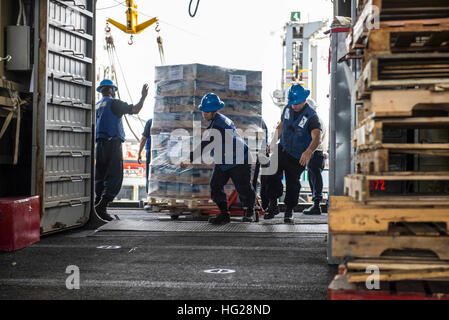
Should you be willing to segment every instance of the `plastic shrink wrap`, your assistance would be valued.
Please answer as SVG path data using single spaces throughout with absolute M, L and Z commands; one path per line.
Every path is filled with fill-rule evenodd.
M 210 191 L 209 182 L 214 165 L 202 163 L 190 165 L 182 170 L 178 163 L 192 151 L 194 129 L 203 133 L 210 123 L 202 118 L 202 114 L 198 109 L 202 96 L 209 92 L 216 93 L 225 104 L 224 108 L 218 111 L 231 119 L 243 137 L 251 137 L 248 144 L 252 152 L 262 148 L 265 138 L 262 128 L 262 103 L 261 99 L 262 85 L 262 73 L 258 71 L 238 70 L 198 64 L 164 66 L 156 67 L 155 84 L 156 89 L 153 122 L 151 130 L 152 146 L 151 153 L 152 157 L 149 175 L 149 196 L 156 198 L 193 199 L 210 199 Z M 230 182 L 225 188 L 225 193 L 230 194 L 234 189 Z

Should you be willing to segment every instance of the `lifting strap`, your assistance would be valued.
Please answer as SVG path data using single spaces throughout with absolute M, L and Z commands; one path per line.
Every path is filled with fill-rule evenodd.
M 0 139 L 2 138 L 8 127 L 14 115 L 16 115 L 17 120 L 15 140 L 14 159 L 12 164 L 17 165 L 18 161 L 18 154 L 20 134 L 21 114 L 21 106 L 28 102 L 25 100 L 21 100 L 19 95 L 17 91 L 14 91 L 8 88 L 8 92 L 12 101 L 14 106 L 11 108 L 2 107 L 10 111 L 6 118 L 0 131 Z
M 165 65 L 166 64 L 165 59 L 163 44 L 163 41 L 161 36 L 160 35 L 160 27 L 158 22 L 154 30 L 158 33 L 157 40 L 158 47 L 161 63 L 161 65 Z
M 114 60 L 114 55 L 118 62 L 121 69 L 123 80 L 130 96 L 131 101 L 132 100 L 123 72 L 115 47 L 113 38 L 111 34 L 110 33 L 110 29 L 107 22 L 105 30 L 106 32 L 106 48 L 108 53 L 109 61 L 111 68 L 111 72 L 114 76 L 116 81 L 116 85 L 118 86 L 118 77 L 117 77 L 115 65 Z M 129 129 L 138 142 L 140 139 L 138 136 L 134 131 L 129 121 L 127 116 L 125 115 L 124 117 Z M 143 127 L 142 122 L 142 121 L 138 115 L 136 116 Z M 120 93 L 121 92 L 117 91 L 118 98 L 120 99 Z

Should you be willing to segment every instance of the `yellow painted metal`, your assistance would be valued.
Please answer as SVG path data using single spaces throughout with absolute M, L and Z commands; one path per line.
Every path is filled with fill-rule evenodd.
M 287 83 L 283 85 L 287 86 L 291 86 L 297 84 L 301 84 L 303 86 L 308 86 L 308 84 L 303 82 L 295 82 L 293 83 Z
M 126 12 L 127 18 L 127 22 L 126 26 L 110 18 L 107 19 L 107 21 L 122 31 L 129 34 L 138 34 L 150 26 L 158 21 L 157 16 L 138 25 L 138 15 L 137 6 L 133 0 L 127 0 L 127 4 L 128 8 Z

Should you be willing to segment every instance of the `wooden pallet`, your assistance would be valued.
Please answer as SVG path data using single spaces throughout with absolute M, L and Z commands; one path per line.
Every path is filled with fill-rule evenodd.
M 433 235 L 435 236 L 449 234 L 449 206 L 435 207 L 430 206 L 426 207 L 394 206 L 394 203 L 388 206 L 364 205 L 345 196 L 334 196 L 330 198 L 329 217 L 329 229 L 331 234 L 365 234 L 369 233 L 398 234 L 409 231 L 417 235 Z M 398 227 L 403 225 L 403 228 Z
M 445 269 L 449 269 L 449 261 L 428 258 L 424 259 L 413 258 L 413 257 L 408 258 L 389 256 L 391 257 L 372 259 L 354 259 L 347 261 L 344 267 L 342 274 L 346 274 L 349 272 L 366 270 L 369 266 L 376 265 L 380 271 L 390 271 L 423 270 L 428 270 Z
M 392 172 L 387 175 L 368 175 L 354 174 L 345 176 L 344 181 L 345 196 L 348 196 L 365 204 L 382 205 L 414 205 L 418 206 L 433 205 L 449 205 L 449 192 L 446 191 L 449 186 L 449 175 L 445 172 Z M 404 183 L 413 184 L 418 184 L 412 193 L 408 190 L 403 190 Z
M 356 99 L 360 100 L 368 98 L 373 90 L 393 88 L 397 89 L 414 88 L 418 87 L 427 89 L 437 86 L 445 87 L 449 85 L 449 53 L 401 53 L 399 54 L 386 54 L 372 55 L 364 67 L 362 72 L 356 82 L 355 91 L 356 89 Z
M 418 52 L 445 52 L 449 50 L 449 22 L 435 25 L 415 24 L 403 26 L 396 26 L 385 28 L 371 30 L 369 36 L 366 41 L 366 46 L 365 57 L 369 57 L 370 54 L 388 54 L 395 53 Z
M 209 197 L 190 199 L 184 199 L 169 197 L 160 198 L 150 197 L 149 205 L 156 206 L 165 207 L 171 209 L 207 209 L 216 208 L 216 206 Z
M 370 35 L 373 30 L 383 29 L 391 27 L 398 27 L 410 25 L 430 26 L 435 25 L 441 25 L 449 22 L 449 13 L 448 15 L 449 5 L 443 0 L 438 1 L 437 5 L 432 6 L 430 1 L 421 1 L 419 4 L 403 1 L 396 4 L 392 3 L 391 0 L 366 0 L 359 8 L 359 13 L 351 30 L 351 39 L 347 41 L 348 53 L 358 48 L 362 45 Z
M 376 235 L 344 234 L 333 234 L 331 238 L 332 256 L 334 260 L 342 260 L 352 258 L 379 258 L 393 253 L 403 253 L 404 256 L 417 258 L 437 258 L 441 260 L 449 260 L 449 236 L 430 236 L 408 235 L 397 236 L 395 235 Z
M 438 114 L 441 116 L 449 116 L 449 84 L 446 88 L 442 87 L 437 91 L 415 89 L 407 90 L 376 90 L 372 92 L 369 100 L 363 100 L 358 102 L 362 105 L 358 109 L 358 119 L 359 123 L 370 116 L 374 118 L 379 117 L 410 117 L 416 115 L 431 114 Z M 438 90 L 437 87 L 432 89 Z
M 362 12 L 369 3 L 378 7 L 380 11 L 382 20 L 392 20 L 392 18 L 398 19 L 399 18 L 403 19 L 405 17 L 411 18 L 415 16 L 419 19 L 435 17 L 448 16 L 447 10 L 449 10 L 449 6 L 446 0 L 427 0 L 423 1 L 399 0 L 357 0 L 357 8 L 359 12 Z
M 421 280 L 409 281 L 380 281 L 378 290 L 371 290 L 367 289 L 366 283 L 357 283 L 349 282 L 346 274 L 340 274 L 335 276 L 328 288 L 328 299 L 331 300 L 449 300 L 449 281 L 425 281 Z
M 356 283 L 369 281 L 372 277 L 371 273 L 366 271 L 373 267 L 377 267 L 379 271 L 378 278 L 379 281 L 393 281 L 416 280 L 436 280 L 449 281 L 449 261 L 443 261 L 436 259 L 431 259 L 427 260 L 421 259 L 400 259 L 389 258 L 385 259 L 356 259 L 348 261 L 343 267 L 342 273 L 346 275 L 348 282 Z
M 446 144 L 440 146 L 436 144 L 407 144 L 385 143 L 378 143 L 373 145 L 368 148 L 362 149 L 363 150 L 390 149 L 388 150 L 393 151 L 396 153 L 415 154 L 431 155 L 442 156 L 448 156 L 449 152 L 448 152 Z
M 428 149 L 426 150 L 406 150 L 407 152 L 401 149 L 384 149 L 380 149 L 359 151 L 355 154 L 355 173 L 360 174 L 387 174 L 390 172 L 406 171 L 407 164 L 406 159 L 407 154 L 418 157 L 418 171 L 423 171 L 430 172 L 438 170 L 447 170 L 449 173 L 449 151 Z M 428 154 L 419 154 L 423 151 Z M 429 154 L 431 152 L 435 152 L 433 154 Z
M 449 117 L 416 117 L 404 118 L 382 119 L 374 119 L 370 117 L 361 122 L 356 128 L 353 134 L 353 147 L 359 149 L 368 149 L 375 145 L 384 143 L 388 137 L 386 132 L 392 132 L 392 130 L 411 129 L 417 129 L 420 136 L 425 133 L 419 130 L 430 130 L 434 133 L 438 130 L 442 130 L 446 133 L 449 126 Z M 426 140 L 426 144 L 429 150 L 440 149 L 444 149 L 449 151 L 449 135 L 440 134 L 443 137 L 434 138 L 433 142 Z M 398 142 L 395 144 L 399 145 L 404 144 Z M 418 143 L 422 146 L 425 143 Z
M 390 153 L 388 149 L 379 149 L 375 150 L 361 152 L 357 152 L 355 155 L 355 173 L 360 174 L 365 174 L 384 173 L 389 171 L 389 155 Z
M 354 29 L 346 39 L 346 44 L 348 52 L 352 53 L 359 49 L 364 49 L 364 60 L 371 54 L 402 53 L 413 52 L 445 52 L 449 50 L 447 43 L 449 39 L 449 19 L 438 19 L 436 20 L 429 20 L 425 21 L 421 20 L 408 23 L 398 24 L 398 22 L 382 22 L 379 28 L 365 29 L 359 33 Z

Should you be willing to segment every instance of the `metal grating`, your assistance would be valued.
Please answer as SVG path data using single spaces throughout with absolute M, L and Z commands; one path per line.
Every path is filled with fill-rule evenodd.
M 207 222 L 165 221 L 149 221 L 127 220 L 114 220 L 103 226 L 98 229 L 100 231 L 131 231 L 176 232 L 220 232 L 243 233 L 320 233 L 327 234 L 328 230 L 327 224 L 317 224 L 313 225 L 297 224 L 292 225 L 290 224 L 266 222 L 252 223 L 232 222 L 228 224 L 220 226 L 213 225 Z

